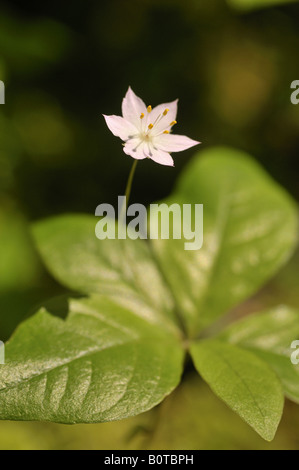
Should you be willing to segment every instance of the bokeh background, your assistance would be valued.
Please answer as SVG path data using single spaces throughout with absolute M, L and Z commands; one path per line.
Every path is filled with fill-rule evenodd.
M 299 106 L 290 104 L 291 82 L 299 78 L 299 2 L 278 0 L 93 0 L 26 2 L 0 0 L 0 78 L 6 85 L 6 104 L 0 106 L 0 340 L 7 340 L 18 323 L 36 310 L 47 298 L 65 293 L 44 270 L 31 242 L 29 227 L 34 220 L 66 212 L 87 212 L 93 214 L 97 205 L 103 202 L 116 203 L 117 195 L 123 194 L 132 159 L 122 152 L 121 142 L 110 133 L 101 114 L 120 114 L 121 101 L 129 85 L 148 104 L 154 105 L 180 98 L 177 131 L 203 142 L 202 148 L 222 144 L 245 150 L 252 155 L 298 200 L 299 196 Z M 184 385 L 158 409 L 137 418 L 111 424 L 69 427 L 42 423 L 0 423 L 0 449 L 47 448 L 165 448 L 299 448 L 299 409 L 288 402 L 283 423 L 274 444 L 266 444 L 201 385 L 202 393 L 197 397 L 198 383 L 191 370 Z M 168 195 L 182 169 L 195 152 L 191 150 L 175 155 L 175 168 L 163 167 L 146 160 L 138 167 L 131 200 L 147 204 Z M 298 253 L 291 263 L 257 296 L 242 307 L 242 313 L 279 302 L 287 302 L 299 308 L 298 277 Z

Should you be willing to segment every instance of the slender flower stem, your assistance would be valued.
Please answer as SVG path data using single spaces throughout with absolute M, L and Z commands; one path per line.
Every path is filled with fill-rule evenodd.
M 128 205 L 131 192 L 132 184 L 138 160 L 134 160 L 128 179 L 125 193 L 126 199 L 126 209 Z
M 131 192 L 132 184 L 138 160 L 134 160 L 134 162 L 131 168 L 127 182 L 125 193 L 126 201 L 122 208 L 121 212 L 121 216 L 120 220 L 123 222 L 124 222 L 129 201 Z

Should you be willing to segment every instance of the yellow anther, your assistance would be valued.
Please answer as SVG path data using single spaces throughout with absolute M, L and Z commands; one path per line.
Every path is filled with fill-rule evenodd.
M 147 108 L 147 112 L 150 113 L 152 111 L 152 107 L 150 104 Z
M 149 124 L 148 127 L 150 129 L 154 128 L 153 127 L 153 124 Z
M 166 116 L 169 111 L 169 110 L 170 109 L 166 108 L 163 113 L 164 116 Z
M 167 134 L 169 134 L 169 132 L 170 131 L 166 130 L 162 133 Z
M 141 113 L 140 118 L 141 119 L 145 118 L 144 117 L 144 113 Z
M 170 125 L 171 126 L 175 125 L 176 123 L 177 125 L 177 120 L 176 122 L 175 120 L 171 122 Z

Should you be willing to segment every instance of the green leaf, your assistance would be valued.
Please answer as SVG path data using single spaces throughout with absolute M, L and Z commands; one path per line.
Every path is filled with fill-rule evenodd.
M 206 340 L 191 345 L 191 353 L 196 368 L 200 374 L 219 398 L 220 398 L 238 414 L 259 434 L 266 440 L 271 441 L 274 437 L 282 415 L 284 402 L 281 385 L 272 369 L 264 362 L 252 353 L 230 344 L 215 340 Z
M 168 290 L 152 258 L 148 245 L 140 240 L 100 240 L 96 238 L 95 229 L 98 220 L 95 216 L 83 215 L 65 215 L 38 222 L 33 228 L 33 233 L 38 249 L 45 264 L 53 276 L 65 286 L 83 293 L 99 293 L 108 296 L 138 315 L 161 327 L 167 325 L 171 330 L 177 329 L 172 296 Z
M 280 380 L 282 384 L 284 392 L 287 398 L 296 403 L 299 404 L 299 369 L 298 365 L 296 366 L 291 363 L 290 356 L 288 357 L 276 354 L 261 350 L 256 350 L 252 349 L 252 351 L 262 359 L 269 364 L 276 373 Z
M 280 425 L 274 440 L 270 443 L 264 440 L 222 401 L 217 398 L 195 371 L 185 375 L 184 380 L 172 394 L 164 400 L 157 410 L 153 410 L 149 413 L 158 412 L 158 421 L 146 435 L 147 439 L 141 448 L 159 450 L 178 450 L 182 449 L 197 450 L 281 450 L 298 449 L 299 407 L 295 407 L 290 403 L 286 403 L 283 420 Z
M 236 344 L 251 350 L 269 364 L 274 370 L 282 382 L 285 393 L 287 397 L 297 403 L 299 403 L 299 366 L 293 365 L 291 361 L 291 355 L 294 351 L 291 347 L 292 342 L 299 339 L 299 312 L 286 306 L 281 306 L 268 311 L 252 315 L 236 323 L 231 326 L 221 334 L 220 338 L 231 343 Z
M 54 317 L 43 310 L 19 326 L 6 348 L 6 365 L 1 366 L 0 387 L 0 419 L 52 421 L 63 423 L 90 423 L 117 420 L 141 413 L 155 406 L 178 385 L 182 371 L 183 349 L 179 341 L 165 329 L 159 328 L 134 314 L 105 296 L 95 295 L 89 299 L 71 300 L 69 308 L 69 315 L 66 321 Z
M 203 246 L 199 251 L 184 250 L 184 240 L 151 240 L 159 264 L 171 288 L 179 310 L 190 336 L 196 336 L 200 330 L 208 326 L 225 313 L 255 293 L 289 259 L 297 242 L 298 219 L 296 206 L 289 196 L 249 156 L 239 151 L 225 148 L 214 148 L 200 153 L 189 165 L 181 177 L 175 191 L 170 198 L 165 201 L 169 204 L 175 203 L 186 204 L 203 204 L 204 224 Z

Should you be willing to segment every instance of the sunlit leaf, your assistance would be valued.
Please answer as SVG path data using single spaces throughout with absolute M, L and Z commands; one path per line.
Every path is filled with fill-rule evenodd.
M 282 382 L 286 396 L 297 403 L 299 403 L 299 365 L 294 365 L 291 360 L 291 356 L 294 351 L 291 346 L 294 341 L 299 340 L 299 312 L 288 307 L 281 306 L 266 312 L 262 312 L 248 317 L 232 325 L 221 335 L 221 339 L 241 346 L 252 350 L 272 367 Z
M 71 300 L 67 321 L 51 316 L 44 309 L 19 326 L 6 348 L 6 364 L 1 366 L 0 387 L 0 419 L 53 421 L 64 423 L 90 423 L 108 421 L 125 418 L 145 411 L 155 406 L 178 385 L 182 370 L 183 350 L 177 339 L 167 331 L 155 327 L 145 320 L 118 305 L 112 300 L 103 296 L 94 296 L 89 299 Z
M 271 441 L 274 437 L 282 415 L 284 400 L 281 385 L 275 374 L 268 365 L 252 353 L 235 346 L 215 340 L 208 340 L 195 343 L 191 346 L 191 353 L 197 370 L 215 393 L 219 397 L 247 422 L 250 426 L 266 440 Z
M 97 240 L 95 233 L 95 228 L 98 220 L 95 216 L 81 215 L 68 215 L 42 221 L 34 226 L 33 232 L 40 253 L 47 267 L 54 277 L 65 286 L 83 293 L 100 293 L 109 296 L 133 311 L 138 315 L 157 324 L 167 324 L 172 330 L 176 321 L 173 311 L 173 302 L 172 297 L 164 282 L 162 277 L 154 262 L 148 246 L 142 240 Z
M 296 206 L 289 196 L 248 155 L 236 150 L 225 148 L 214 148 L 198 154 L 183 173 L 172 196 L 164 202 L 186 204 L 203 204 L 203 247 L 199 250 L 184 250 L 186 240 L 152 240 L 152 245 L 159 264 L 171 288 L 183 320 L 190 335 L 193 336 L 253 294 L 289 259 L 297 243 L 298 218 Z

